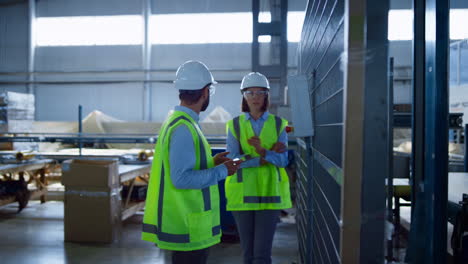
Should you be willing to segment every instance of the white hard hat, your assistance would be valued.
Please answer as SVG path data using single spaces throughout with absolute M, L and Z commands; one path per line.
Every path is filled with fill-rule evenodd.
M 258 72 L 252 72 L 246 75 L 245 75 L 242 81 L 240 89 L 242 90 L 248 88 L 255 87 L 259 87 L 263 88 L 270 89 L 269 82 L 267 78 L 262 74 Z
M 176 73 L 176 78 L 174 82 L 176 89 L 181 90 L 198 90 L 203 88 L 209 84 L 215 84 L 217 83 L 214 79 L 211 73 L 205 64 L 198 61 L 191 60 L 184 63 L 179 67 Z

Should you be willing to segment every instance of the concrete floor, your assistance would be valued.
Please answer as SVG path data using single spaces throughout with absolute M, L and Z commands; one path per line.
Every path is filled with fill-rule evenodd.
M 170 263 L 168 256 L 153 245 L 140 239 L 142 215 L 138 214 L 133 216 L 124 222 L 122 238 L 120 242 L 112 244 L 90 244 L 64 243 L 63 206 L 63 202 L 52 201 L 42 204 L 36 201 L 31 201 L 28 206 L 21 213 L 17 214 L 17 203 L 10 204 L 0 208 L 0 263 L 5 264 L 16 263 L 27 264 L 92 263 L 101 264 L 110 263 L 114 264 L 125 263 L 146 263 L 159 264 Z M 296 225 L 289 223 L 279 223 L 275 237 L 273 251 L 273 264 L 287 264 L 296 263 L 298 259 L 298 251 L 296 231 Z M 240 244 L 221 243 L 211 249 L 208 263 L 225 264 L 242 263 Z

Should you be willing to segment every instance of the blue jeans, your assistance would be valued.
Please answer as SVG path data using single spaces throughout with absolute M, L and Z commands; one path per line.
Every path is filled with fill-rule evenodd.
M 269 264 L 272 262 L 271 255 L 274 233 L 275 233 L 276 226 L 279 221 L 280 210 L 260 210 L 256 211 L 232 211 L 236 222 L 240 237 L 241 245 L 243 253 L 244 264 Z

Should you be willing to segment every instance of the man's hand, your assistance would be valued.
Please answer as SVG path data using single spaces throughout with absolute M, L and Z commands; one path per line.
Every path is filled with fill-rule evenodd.
M 228 171 L 228 176 L 233 175 L 240 167 L 240 165 L 243 161 L 239 159 L 233 159 L 235 160 L 230 160 L 223 163 L 226 167 Z
M 214 163 L 215 167 L 216 166 L 230 160 L 230 159 L 225 156 L 230 153 L 228 152 L 222 152 L 217 154 L 213 157 Z
M 278 153 L 283 153 L 287 151 L 287 149 L 286 145 L 281 142 L 276 142 L 272 147 L 270 150 Z
M 248 143 L 255 148 L 256 152 L 262 157 L 265 157 L 266 153 L 266 151 L 261 145 L 261 141 L 259 137 L 255 136 L 248 139 Z

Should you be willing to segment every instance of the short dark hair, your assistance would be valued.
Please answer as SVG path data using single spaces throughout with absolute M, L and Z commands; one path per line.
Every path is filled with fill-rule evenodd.
M 190 105 L 197 103 L 203 94 L 203 90 L 208 87 L 209 87 L 210 84 L 207 85 L 201 89 L 197 90 L 179 90 L 179 99 L 184 102 Z
M 250 109 L 246 100 L 244 97 L 245 96 L 242 96 L 242 100 L 241 109 L 242 112 L 250 112 Z M 268 108 L 270 103 L 269 100 L 269 96 L 265 96 L 263 106 L 262 104 L 261 111 L 266 112 Z M 245 89 L 241 91 L 242 95 L 245 90 Z

